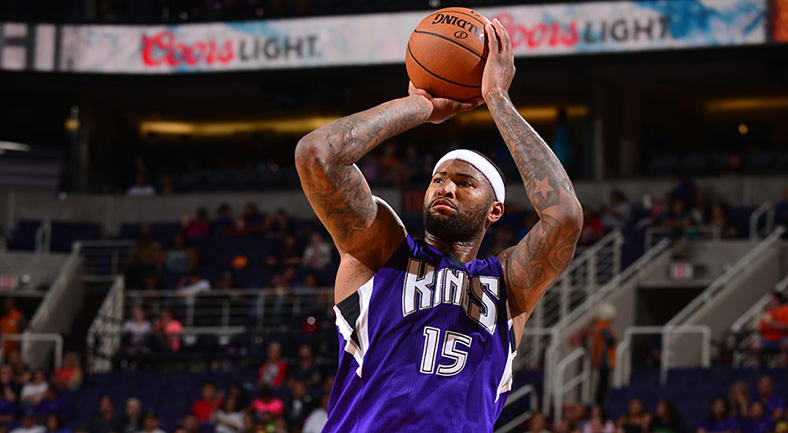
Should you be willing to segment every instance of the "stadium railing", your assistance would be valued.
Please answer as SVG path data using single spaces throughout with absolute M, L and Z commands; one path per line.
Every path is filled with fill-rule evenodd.
M 732 362 L 733 367 L 738 368 L 745 366 L 751 351 L 751 346 L 759 336 L 758 327 L 758 323 L 768 304 L 772 295 L 770 293 L 765 295 L 760 299 L 749 309 L 738 318 L 731 326 L 730 333 L 736 340 L 736 344 L 733 355 Z M 788 288 L 788 275 L 773 287 L 773 292 L 781 293 L 785 293 Z
M 700 365 L 705 368 L 710 366 L 711 340 L 711 331 L 708 326 L 700 325 L 688 325 L 684 326 L 632 326 L 626 328 L 623 337 L 616 347 L 616 368 L 614 374 L 614 386 L 619 388 L 629 384 L 632 367 L 631 353 L 632 337 L 636 335 L 661 335 L 660 380 L 661 385 L 666 384 L 668 371 L 671 367 L 671 354 L 670 337 L 674 334 L 700 334 L 702 338 L 701 347 L 701 356 Z

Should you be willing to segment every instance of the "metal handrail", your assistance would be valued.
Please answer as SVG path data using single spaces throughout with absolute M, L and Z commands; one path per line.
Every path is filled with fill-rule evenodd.
M 653 226 L 645 229 L 644 236 L 644 242 L 646 251 L 651 249 L 655 234 L 662 234 L 667 235 L 673 232 L 674 228 L 670 227 L 661 227 Z M 715 241 L 721 239 L 721 231 L 720 227 L 711 225 L 694 225 L 684 228 L 688 231 L 694 231 L 698 233 L 706 232 L 711 234 L 711 239 Z
M 495 433 L 507 433 L 513 430 L 522 423 L 529 419 L 533 414 L 534 409 L 538 409 L 537 389 L 532 385 L 525 385 L 516 391 L 510 394 L 504 406 L 505 407 L 522 398 L 529 395 L 530 401 L 530 409 L 519 415 L 498 429 L 493 432 Z
M 556 368 L 556 382 L 554 385 L 554 421 L 556 425 L 562 420 L 563 401 L 563 397 L 566 392 L 580 385 L 583 398 L 586 401 L 590 399 L 590 374 L 591 370 L 590 363 L 590 357 L 587 350 L 582 347 L 578 347 L 567 356 L 559 362 Z M 584 358 L 581 371 L 578 375 L 574 377 L 564 384 L 564 375 L 568 366 L 580 358 Z
M 675 326 L 680 324 L 718 293 L 728 282 L 738 275 L 770 247 L 781 238 L 786 229 L 785 227 L 779 226 L 769 236 L 761 241 L 751 250 L 732 266 L 726 270 L 723 274 L 712 282 L 707 288 L 676 315 L 665 324 L 669 326 Z
M 735 334 L 739 333 L 745 326 L 749 322 L 762 313 L 768 304 L 772 293 L 768 293 L 759 300 L 749 309 L 738 318 L 731 326 L 731 332 Z M 774 292 L 783 293 L 788 287 L 788 275 L 774 286 L 773 290 Z
M 665 385 L 667 377 L 667 373 L 670 367 L 669 338 L 670 334 L 685 334 L 692 333 L 701 334 L 702 339 L 701 356 L 701 364 L 704 368 L 710 366 L 711 331 L 709 327 L 704 325 L 685 325 L 681 326 L 632 326 L 626 328 L 623 336 L 616 349 L 616 367 L 614 373 L 614 387 L 622 387 L 626 381 L 628 385 L 631 372 L 631 356 L 625 357 L 630 352 L 632 336 L 637 335 L 662 334 L 662 354 L 660 360 L 660 382 Z
M 750 240 L 756 241 L 760 238 L 758 230 L 758 222 L 762 215 L 766 214 L 766 221 L 765 232 L 769 233 L 773 230 L 774 224 L 775 212 L 774 203 L 768 201 L 763 203 L 755 209 L 751 215 L 749 227 L 750 227 Z
M 111 365 L 106 357 L 113 355 L 120 345 L 121 339 L 121 325 L 123 317 L 124 297 L 124 279 L 117 275 L 98 312 L 87 333 L 88 359 L 88 369 L 92 372 L 109 370 Z M 97 336 L 101 337 L 100 348 L 95 347 Z M 103 357 L 95 356 L 100 349 Z
M 58 369 L 62 366 L 63 350 L 63 338 L 60 334 L 48 333 L 41 333 L 23 332 L 25 333 L 13 334 L 4 334 L 0 336 L 0 364 L 2 364 L 4 359 L 5 354 L 3 353 L 6 341 L 20 341 L 23 343 L 23 347 L 27 345 L 28 342 L 35 341 L 53 341 L 55 344 L 54 368 Z M 23 355 L 26 351 L 22 351 Z
M 612 280 L 595 292 L 576 308 L 561 320 L 555 327 L 561 329 L 578 320 L 580 315 L 583 314 L 595 305 L 609 293 L 621 284 L 643 269 L 650 261 L 669 247 L 669 241 L 664 239 L 647 252 L 625 270 L 616 276 Z

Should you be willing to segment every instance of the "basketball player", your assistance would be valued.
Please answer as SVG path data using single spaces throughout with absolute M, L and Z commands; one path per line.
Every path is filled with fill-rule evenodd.
M 340 341 L 339 367 L 331 395 L 325 432 L 419 432 L 491 432 L 512 384 L 511 362 L 528 316 L 547 288 L 571 262 L 582 223 L 582 211 L 566 173 L 547 145 L 516 111 L 507 93 L 515 73 L 511 40 L 498 20 L 486 27 L 489 51 L 482 82 L 483 101 L 462 102 L 432 97 L 411 84 L 408 97 L 393 100 L 327 124 L 304 137 L 296 148 L 296 164 L 305 194 L 340 252 L 341 260 L 335 284 L 335 308 Z M 355 163 L 384 140 L 426 122 L 439 123 L 485 102 L 520 171 L 529 198 L 541 219 L 519 244 L 485 260 L 476 257 L 486 230 L 504 214 L 504 180 L 498 169 L 486 157 L 469 150 L 453 150 L 438 161 L 424 199 L 425 241 L 414 241 L 390 206 L 371 194 L 369 186 Z

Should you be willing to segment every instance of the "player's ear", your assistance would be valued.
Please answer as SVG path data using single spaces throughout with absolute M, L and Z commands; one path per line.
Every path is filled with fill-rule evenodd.
M 491 205 L 487 218 L 489 223 L 494 223 L 498 221 L 502 216 L 504 212 L 504 206 L 503 202 L 498 201 L 494 201 Z

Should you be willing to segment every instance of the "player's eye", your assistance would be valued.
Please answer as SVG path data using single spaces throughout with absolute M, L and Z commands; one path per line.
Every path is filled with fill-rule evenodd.
M 433 183 L 442 183 L 443 181 L 443 179 L 439 178 L 435 178 L 434 180 L 433 178 Z

